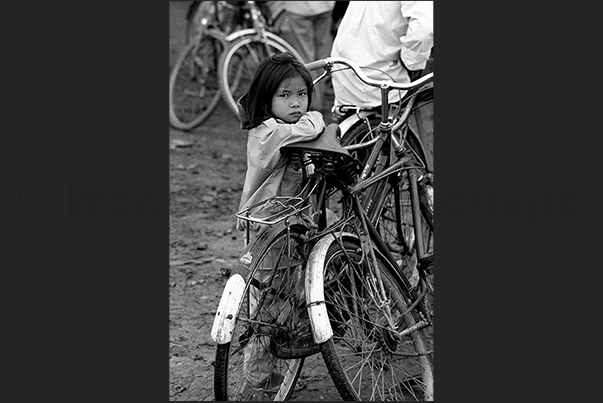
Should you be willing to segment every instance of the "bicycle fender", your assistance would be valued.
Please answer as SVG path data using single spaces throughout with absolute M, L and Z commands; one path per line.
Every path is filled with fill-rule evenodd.
M 359 111 L 361 112 L 351 115 L 341 122 L 340 121 L 339 125 L 341 132 L 341 138 L 343 139 L 345 135 L 349 132 L 351 128 L 368 116 L 375 115 L 375 111 Z
M 225 37 L 227 42 L 231 42 L 241 37 L 246 36 L 254 35 L 257 33 L 255 29 L 251 28 L 246 28 L 248 29 L 244 29 L 233 32 Z
M 282 38 L 279 36 L 269 31 L 268 31 L 266 32 L 265 33 L 267 38 L 271 39 L 276 42 L 277 42 L 289 50 L 298 60 L 303 61 L 303 59 L 301 56 L 294 47 Z
M 225 38 L 228 43 L 233 43 L 238 40 L 247 37 L 253 37 L 258 35 L 258 31 L 253 28 L 247 28 L 233 32 L 227 36 Z M 299 60 L 304 60 L 301 56 L 291 45 L 279 36 L 269 31 L 264 31 L 265 38 L 276 42 L 287 49 Z
M 236 315 L 245 292 L 246 283 L 243 277 L 239 274 L 233 274 L 228 280 L 226 284 L 219 303 L 211 332 L 212 340 L 218 344 L 225 344 L 231 341 L 236 321 Z
M 327 252 L 331 244 L 337 241 L 332 234 L 327 234 L 316 243 L 311 252 L 308 260 L 305 281 L 306 307 L 308 312 L 313 333 L 314 342 L 318 344 L 325 342 L 333 336 L 332 328 L 328 316 L 324 295 L 324 265 Z M 341 237 L 357 237 L 350 233 L 343 233 Z

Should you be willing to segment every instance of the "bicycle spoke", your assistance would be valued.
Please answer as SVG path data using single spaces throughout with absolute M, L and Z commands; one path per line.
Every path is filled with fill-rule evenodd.
M 362 400 L 420 400 L 425 390 L 431 391 L 431 370 L 426 368 L 426 360 L 430 360 L 431 348 L 425 348 L 427 341 L 420 329 L 423 323 L 414 321 L 408 309 L 408 305 L 389 274 L 378 265 L 383 282 L 385 301 L 392 301 L 384 304 L 377 288 L 376 278 L 367 277 L 368 257 L 364 255 L 365 263 L 358 264 L 360 251 L 355 247 L 350 249 L 344 245 L 346 253 L 335 242 L 332 251 L 325 262 L 325 297 L 334 335 L 330 342 L 336 358 L 342 367 L 351 387 Z M 426 376 L 429 384 L 413 389 L 403 380 Z M 391 326 L 395 323 L 400 325 L 399 329 Z

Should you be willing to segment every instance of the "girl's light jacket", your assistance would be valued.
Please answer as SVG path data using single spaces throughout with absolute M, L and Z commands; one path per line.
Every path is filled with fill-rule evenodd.
M 289 160 L 281 155 L 279 149 L 286 145 L 302 141 L 309 141 L 315 139 L 325 128 L 325 123 L 322 114 L 316 111 L 307 111 L 296 124 L 289 124 L 274 118 L 270 118 L 248 132 L 247 155 L 247 172 L 238 211 L 273 196 L 295 196 L 300 192 L 301 171 L 294 171 L 290 165 Z M 240 230 L 244 230 L 244 223 L 237 219 L 236 227 Z

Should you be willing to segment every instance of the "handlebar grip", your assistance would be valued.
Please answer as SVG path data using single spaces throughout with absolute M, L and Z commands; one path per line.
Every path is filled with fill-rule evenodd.
M 310 71 L 317 70 L 326 66 L 327 65 L 327 61 L 326 59 L 323 59 L 319 60 L 305 64 L 306 69 Z

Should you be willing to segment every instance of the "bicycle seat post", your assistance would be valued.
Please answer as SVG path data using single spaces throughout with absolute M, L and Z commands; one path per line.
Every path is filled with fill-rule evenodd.
M 387 83 L 383 83 L 380 88 L 381 92 L 382 103 L 381 108 L 381 122 L 380 126 L 384 126 L 388 123 L 389 111 L 389 95 L 390 87 Z
M 391 126 L 389 106 L 389 93 L 392 89 L 389 83 L 385 82 L 380 86 L 382 103 L 381 106 L 381 121 L 379 127 L 380 132 L 388 135 L 388 138 L 391 138 L 392 126 Z M 385 136 L 382 137 L 385 139 Z

